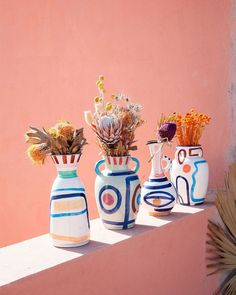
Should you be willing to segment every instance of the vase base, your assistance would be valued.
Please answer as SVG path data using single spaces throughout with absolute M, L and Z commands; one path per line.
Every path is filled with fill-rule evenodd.
M 128 223 L 127 227 L 124 227 L 124 225 L 114 225 L 103 223 L 103 224 L 106 229 L 113 230 L 123 230 L 133 228 L 135 225 L 135 223 L 129 224 Z
M 152 216 L 156 217 L 167 216 L 171 213 L 171 209 L 170 211 L 158 212 L 154 211 L 156 212 L 149 212 L 149 215 Z
M 79 247 L 85 245 L 90 241 L 88 240 L 78 243 L 63 243 L 60 241 L 56 240 L 52 240 L 53 246 L 61 248 L 70 248 Z
M 204 204 L 204 201 L 202 202 L 191 204 L 181 203 L 181 202 L 178 204 L 185 206 L 190 206 L 191 207 L 200 205 Z

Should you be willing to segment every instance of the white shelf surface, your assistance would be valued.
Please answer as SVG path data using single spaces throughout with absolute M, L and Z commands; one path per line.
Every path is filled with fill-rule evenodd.
M 64 248 L 56 248 L 51 244 L 51 240 L 48 234 L 40 236 L 18 243 L 0 249 L 0 287 L 26 277 L 67 262 L 85 255 L 92 255 L 92 253 L 121 242 L 139 235 L 145 234 L 147 231 L 156 230 L 165 226 L 175 223 L 184 218 L 190 218 L 195 214 L 200 214 L 206 210 L 210 209 L 214 206 L 210 203 L 205 204 L 200 206 L 191 207 L 176 205 L 170 215 L 165 217 L 160 217 L 160 218 L 149 216 L 147 211 L 143 208 L 140 209 L 136 222 L 136 226 L 134 228 L 126 230 L 108 230 L 104 228 L 100 219 L 95 219 L 91 221 L 91 240 L 88 245 L 76 248 Z

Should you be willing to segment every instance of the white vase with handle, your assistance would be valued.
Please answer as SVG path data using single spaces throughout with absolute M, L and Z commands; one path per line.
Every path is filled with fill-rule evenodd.
M 162 216 L 169 215 L 171 211 L 174 206 L 176 198 L 176 191 L 171 181 L 169 181 L 165 174 L 165 173 L 169 171 L 171 164 L 171 160 L 166 156 L 162 156 L 162 150 L 164 142 L 153 140 L 147 142 L 150 151 L 151 159 L 151 172 L 147 181 L 143 184 L 141 192 L 142 198 L 142 203 L 148 210 L 150 215 L 155 216 Z
M 140 182 L 138 176 L 136 174 L 139 168 L 139 162 L 136 158 L 128 156 L 122 157 L 106 157 L 95 164 L 95 171 L 97 175 L 95 183 L 95 193 L 96 201 L 99 213 L 104 225 L 108 229 L 127 229 L 134 226 L 140 203 Z M 128 167 L 130 160 L 134 161 L 137 165 L 133 171 Z M 105 165 L 105 169 L 101 172 L 99 167 L 103 164 Z

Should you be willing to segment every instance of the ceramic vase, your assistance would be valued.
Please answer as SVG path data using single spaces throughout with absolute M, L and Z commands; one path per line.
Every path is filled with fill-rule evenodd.
M 72 155 L 52 155 L 51 157 L 56 167 L 58 174 L 53 184 L 50 199 L 50 233 L 52 240 L 54 246 L 61 247 L 74 247 L 81 246 L 89 242 L 89 234 L 90 236 L 88 209 L 84 186 L 77 174 L 77 170 L 80 154 L 76 154 Z
M 209 173 L 208 164 L 206 160 L 202 156 L 202 148 L 199 144 L 199 146 L 177 146 L 176 149 L 175 158 L 172 163 L 171 174 L 171 179 L 175 186 L 178 194 L 178 199 L 180 204 L 187 205 L 197 205 L 203 203 L 205 199 L 207 191 L 208 185 L 208 179 Z
M 141 192 L 142 199 L 142 203 L 148 210 L 150 215 L 155 216 L 164 216 L 169 214 L 174 206 L 177 195 L 174 185 L 168 179 L 165 174 L 165 173 L 169 171 L 171 164 L 171 160 L 166 156 L 162 156 L 162 149 L 165 142 L 160 142 L 154 140 L 146 142 L 150 150 L 151 160 L 151 172 L 147 181 L 143 184 Z M 165 166 L 163 165 L 165 161 Z
M 126 156 L 124 157 L 106 157 L 95 164 L 95 171 L 97 175 L 95 183 L 95 197 L 99 213 L 104 225 L 108 229 L 127 229 L 134 226 L 137 213 L 139 208 L 140 200 L 140 182 L 138 176 L 136 174 L 139 168 L 139 161 L 133 157 Z M 134 170 L 129 169 L 128 167 L 130 160 L 135 162 L 136 166 Z M 100 172 L 100 166 L 105 163 L 105 169 Z

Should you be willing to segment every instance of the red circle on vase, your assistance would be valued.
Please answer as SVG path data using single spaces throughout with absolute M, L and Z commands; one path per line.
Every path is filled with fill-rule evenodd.
M 114 198 L 111 194 L 107 193 L 103 195 L 103 200 L 104 204 L 108 205 L 109 206 L 113 204 L 114 202 Z

